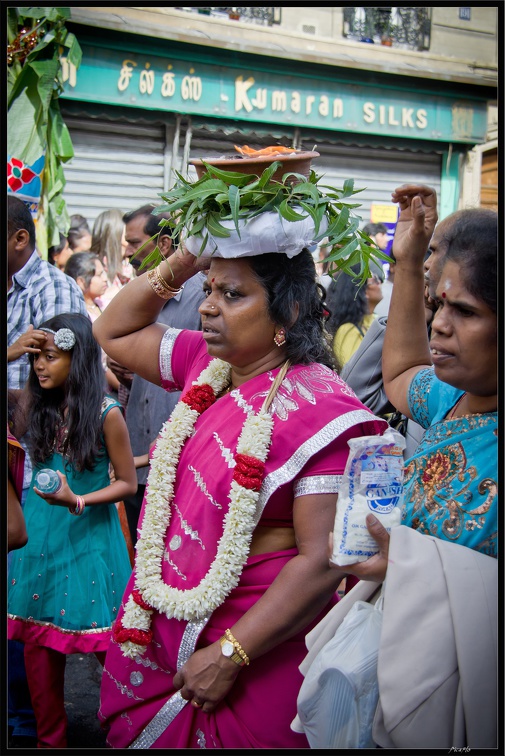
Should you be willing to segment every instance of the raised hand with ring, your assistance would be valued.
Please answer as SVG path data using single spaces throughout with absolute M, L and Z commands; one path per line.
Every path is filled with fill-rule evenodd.
M 191 703 L 196 708 L 201 708 L 203 705 L 204 704 L 197 702 L 194 698 Z

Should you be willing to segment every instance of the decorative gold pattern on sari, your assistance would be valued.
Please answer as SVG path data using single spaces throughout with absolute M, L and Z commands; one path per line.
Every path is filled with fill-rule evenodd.
M 437 537 L 439 528 L 449 540 L 455 540 L 459 538 L 463 530 L 472 531 L 483 527 L 485 520 L 484 516 L 489 510 L 497 491 L 497 483 L 488 478 L 480 482 L 477 487 L 478 494 L 486 495 L 485 501 L 476 501 L 471 487 L 478 475 L 475 466 L 468 466 L 465 451 L 461 443 L 456 442 L 429 456 L 421 456 L 412 458 L 405 471 L 405 485 L 414 480 L 410 495 L 410 504 L 412 508 L 412 527 Z M 424 522 L 426 515 L 431 516 L 432 521 L 428 528 Z

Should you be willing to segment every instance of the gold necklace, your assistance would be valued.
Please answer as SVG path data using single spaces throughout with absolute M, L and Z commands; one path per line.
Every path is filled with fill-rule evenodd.
M 229 393 L 233 390 L 237 389 L 238 387 L 234 385 L 230 378 L 230 381 L 226 388 L 222 389 L 220 393 L 217 396 L 217 398 L 221 398 Z

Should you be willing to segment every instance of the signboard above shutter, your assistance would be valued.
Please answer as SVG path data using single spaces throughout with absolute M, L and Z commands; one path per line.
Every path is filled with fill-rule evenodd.
M 253 61 L 246 58 L 228 66 L 199 61 L 195 50 L 194 59 L 180 58 L 173 54 L 143 53 L 105 47 L 102 42 L 92 45 L 84 42 L 82 63 L 72 79 L 69 74 L 62 97 L 68 99 L 177 113 L 187 116 L 207 116 L 251 122 L 275 124 L 282 123 L 289 127 L 318 128 L 332 131 L 474 144 L 484 141 L 486 130 L 486 100 L 475 97 L 409 88 L 393 82 L 385 86 L 363 78 L 361 83 L 346 80 L 344 69 L 334 68 L 334 75 L 309 76 L 295 69 L 292 74 L 255 68 Z M 194 46 L 188 46 L 189 55 Z

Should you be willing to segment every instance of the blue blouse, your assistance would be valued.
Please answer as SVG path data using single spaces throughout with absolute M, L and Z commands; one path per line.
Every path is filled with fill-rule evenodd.
M 413 419 L 427 430 L 415 453 L 406 463 L 403 524 L 435 537 L 458 543 L 493 557 L 497 557 L 497 467 L 498 439 L 497 412 L 470 415 L 453 419 L 445 419 L 464 392 L 437 379 L 433 368 L 426 368 L 417 374 L 410 385 L 408 399 Z

